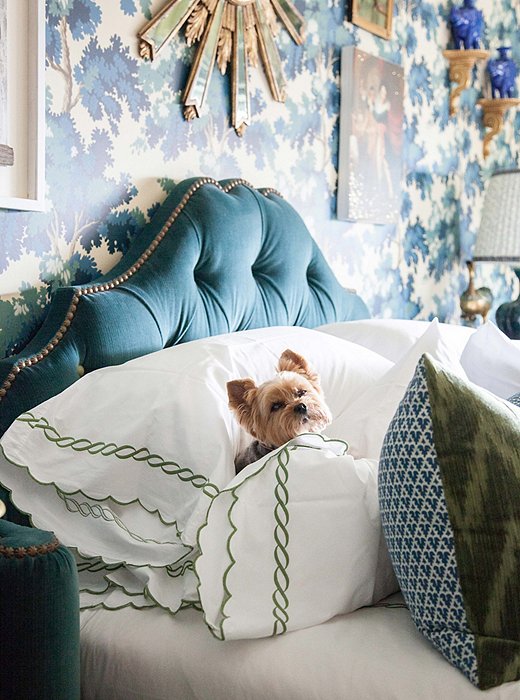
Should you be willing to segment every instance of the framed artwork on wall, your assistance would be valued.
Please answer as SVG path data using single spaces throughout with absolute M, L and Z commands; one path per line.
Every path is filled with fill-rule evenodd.
M 44 210 L 44 166 L 45 144 L 44 122 L 45 112 L 45 0 L 0 0 L 0 208 L 33 211 Z
M 13 164 L 14 160 L 14 155 L 13 148 L 7 144 L 7 132 L 6 128 L 7 112 L 7 0 L 0 0 L 0 166 L 9 166 Z
M 341 57 L 341 94 L 337 210 L 338 220 L 363 221 L 378 224 L 395 224 L 400 216 L 404 109 L 403 102 L 404 80 L 401 66 L 371 55 L 354 47 L 343 47 Z
M 383 38 L 388 39 L 391 37 L 394 0 L 349 0 L 348 7 L 348 21 L 349 21 Z

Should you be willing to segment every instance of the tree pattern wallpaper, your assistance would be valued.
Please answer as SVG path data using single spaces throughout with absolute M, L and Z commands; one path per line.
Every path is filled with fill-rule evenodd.
M 185 122 L 182 111 L 182 93 L 194 53 L 182 34 L 172 39 L 152 63 L 139 57 L 137 33 L 162 6 L 164 0 L 46 0 L 46 212 L 35 213 L 0 210 L 0 350 L 4 356 L 18 351 L 39 327 L 53 291 L 60 285 L 84 283 L 111 269 L 175 183 L 190 176 L 243 177 L 255 186 L 274 186 L 299 211 L 342 284 L 356 288 L 376 317 L 421 318 L 460 322 L 458 297 L 467 285 L 466 259 L 471 257 L 486 181 L 495 169 L 518 166 L 520 158 L 520 113 L 508 113 L 504 131 L 495 139 L 485 162 L 482 153 L 483 128 L 478 98 L 491 95 L 483 62 L 476 65 L 471 87 L 462 93 L 457 114 L 450 119 L 448 65 L 441 50 L 452 47 L 448 19 L 451 2 L 396 0 L 391 40 L 381 39 L 347 22 L 345 3 L 338 0 L 295 0 L 306 21 L 306 41 L 297 47 L 282 26 L 276 39 L 287 81 L 286 103 L 273 102 L 262 69 L 250 70 L 251 122 L 242 138 L 230 126 L 230 79 L 215 69 L 201 118 Z M 350 45 L 402 66 L 405 78 L 403 170 L 400 217 L 397 225 L 374 225 L 336 220 L 341 47 Z M 515 0 L 478 0 L 486 21 L 484 44 L 494 54 L 498 45 L 512 45 L 514 58 L 520 63 L 520 7 Z M 511 269 L 482 263 L 477 268 L 477 282 L 493 288 L 496 306 L 516 292 Z

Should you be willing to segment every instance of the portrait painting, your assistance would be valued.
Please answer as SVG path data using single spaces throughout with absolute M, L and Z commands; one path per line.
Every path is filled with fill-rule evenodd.
M 348 20 L 353 23 L 377 35 L 386 39 L 390 39 L 392 28 L 392 21 L 394 0 L 350 0 L 348 7 Z
M 337 207 L 338 220 L 363 221 L 379 224 L 389 224 L 397 222 L 400 214 L 401 195 L 404 106 L 403 102 L 404 80 L 401 66 L 379 58 L 353 47 L 344 47 L 341 53 L 341 96 Z

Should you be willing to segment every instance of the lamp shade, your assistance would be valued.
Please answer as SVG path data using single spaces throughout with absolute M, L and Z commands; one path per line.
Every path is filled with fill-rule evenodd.
M 504 170 L 495 172 L 490 179 L 485 196 L 480 227 L 476 239 L 473 257 L 475 261 L 520 262 L 520 170 Z

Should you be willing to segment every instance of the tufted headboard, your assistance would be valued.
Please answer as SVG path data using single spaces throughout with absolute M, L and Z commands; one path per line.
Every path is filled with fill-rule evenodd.
M 17 355 L 0 361 L 0 435 L 18 415 L 66 388 L 83 374 L 104 366 L 116 364 L 179 343 L 207 336 L 250 328 L 280 325 L 315 327 L 324 323 L 369 317 L 368 310 L 360 297 L 340 286 L 299 215 L 279 194 L 270 189 L 257 190 L 242 180 L 216 181 L 209 178 L 196 178 L 183 181 L 175 187 L 117 265 L 106 275 L 87 285 L 59 288 L 55 294 L 42 327 L 24 350 Z

